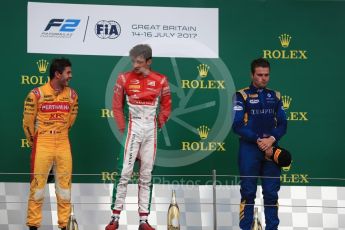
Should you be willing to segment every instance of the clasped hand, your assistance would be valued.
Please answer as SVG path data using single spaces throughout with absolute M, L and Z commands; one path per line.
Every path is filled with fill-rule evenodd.
M 265 152 L 265 157 L 268 161 L 269 160 L 273 153 L 273 148 L 272 146 L 275 141 L 275 138 L 271 136 L 270 137 L 264 138 L 260 138 L 257 140 L 257 144 L 260 150 L 264 152 Z

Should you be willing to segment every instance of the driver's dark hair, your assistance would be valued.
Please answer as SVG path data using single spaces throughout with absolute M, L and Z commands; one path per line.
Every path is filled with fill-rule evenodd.
M 251 64 L 251 73 L 254 74 L 255 72 L 255 68 L 260 67 L 264 67 L 264 68 L 268 67 L 270 70 L 270 64 L 266 59 L 262 58 L 258 58 L 258 59 L 253 60 Z
M 55 72 L 57 71 L 61 74 L 65 69 L 67 67 L 71 67 L 72 65 L 69 59 L 65 58 L 56 58 L 51 61 L 50 68 L 50 80 L 52 80 L 55 76 Z

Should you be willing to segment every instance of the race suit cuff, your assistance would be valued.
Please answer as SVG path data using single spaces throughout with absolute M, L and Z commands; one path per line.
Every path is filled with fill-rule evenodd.
M 274 142 L 272 143 L 276 142 L 276 138 L 274 136 L 270 136 L 271 139 L 272 137 Z

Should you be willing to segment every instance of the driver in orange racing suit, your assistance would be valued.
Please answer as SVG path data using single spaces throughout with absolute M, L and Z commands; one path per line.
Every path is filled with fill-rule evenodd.
M 58 223 L 60 230 L 65 230 L 71 210 L 70 198 L 71 190 L 72 157 L 68 133 L 76 118 L 78 110 L 78 97 L 76 93 L 72 88 L 68 87 L 69 82 L 72 77 L 71 62 L 67 59 L 62 58 L 53 60 L 50 67 L 50 81 L 43 86 L 33 89 L 28 95 L 24 104 L 24 111 L 23 126 L 26 137 L 32 149 L 31 158 L 31 176 L 30 193 L 28 203 L 27 224 L 30 230 L 35 230 L 40 226 L 42 219 L 42 205 L 44 197 L 44 190 L 49 172 L 52 168 L 55 173 L 58 218 Z

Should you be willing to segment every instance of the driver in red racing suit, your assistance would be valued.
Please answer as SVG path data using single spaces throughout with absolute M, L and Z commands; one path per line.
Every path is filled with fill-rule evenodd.
M 150 66 L 152 62 L 152 49 L 147 45 L 137 45 L 131 49 L 130 54 L 133 66 L 133 70 L 119 75 L 114 89 L 113 104 L 113 114 L 119 130 L 124 134 L 123 149 L 118 162 L 117 173 L 120 178 L 115 179 L 111 209 L 113 213 L 112 218 L 105 230 L 113 230 L 118 228 L 119 224 L 120 213 L 123 207 L 125 201 L 128 182 L 132 175 L 135 161 L 139 161 L 139 165 L 138 200 L 140 221 L 139 230 L 155 230 L 148 223 L 148 216 L 150 212 L 150 206 L 152 186 L 152 172 L 156 155 L 157 137 L 157 125 L 159 129 L 165 124 L 169 117 L 171 109 L 171 96 L 167 77 L 157 72 L 151 71 Z M 125 106 L 128 111 L 127 122 L 124 115 Z M 159 108 L 158 120 L 156 115 L 158 106 Z

